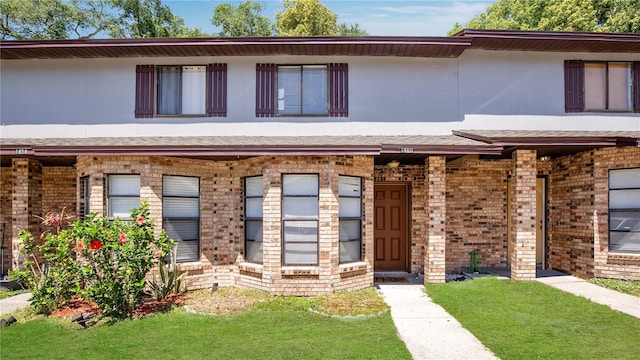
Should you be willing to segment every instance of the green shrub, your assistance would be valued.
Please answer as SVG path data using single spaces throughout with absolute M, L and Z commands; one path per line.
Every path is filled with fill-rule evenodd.
M 151 294 L 158 300 L 163 299 L 172 294 L 184 293 L 186 289 L 184 279 L 188 272 L 179 273 L 176 260 L 177 256 L 177 248 L 175 245 L 170 252 L 170 260 L 167 264 L 164 258 L 158 261 L 158 277 L 154 274 L 152 278 L 148 283 Z
M 131 210 L 131 220 L 126 221 L 118 218 L 111 220 L 90 213 L 84 221 L 77 221 L 72 225 L 71 234 L 77 242 L 77 250 L 81 255 L 83 263 L 81 267 L 82 275 L 85 285 L 85 296 L 90 300 L 96 303 L 106 316 L 125 317 L 131 316 L 133 309 L 142 302 L 146 276 L 155 262 L 164 257 L 171 245 L 164 231 L 158 236 L 154 236 L 154 229 L 153 222 L 149 217 L 148 203 L 142 203 L 140 208 Z
M 20 283 L 30 288 L 32 295 L 30 301 L 37 312 L 47 314 L 68 302 L 80 292 L 81 287 L 80 276 L 80 267 L 75 258 L 73 247 L 74 240 L 69 231 L 64 229 L 71 218 L 66 212 L 66 208 L 59 213 L 51 212 L 40 218 L 44 226 L 49 229 L 42 233 L 40 245 L 37 243 L 33 235 L 28 231 L 21 229 L 18 233 L 21 243 L 20 253 L 25 255 L 24 265 L 25 269 L 11 271 L 10 276 L 17 279 Z

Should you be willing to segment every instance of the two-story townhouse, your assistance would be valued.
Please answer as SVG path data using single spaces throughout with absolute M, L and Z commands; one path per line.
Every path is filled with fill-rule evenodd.
M 513 279 L 534 279 L 536 267 L 553 268 L 586 277 L 640 278 L 640 35 L 616 34 L 466 30 L 452 37 L 337 37 L 61 40 L 57 41 L 0 41 L 1 159 L 0 221 L 3 225 L 3 272 L 20 265 L 17 229 L 39 232 L 37 215 L 69 205 L 77 217 L 93 211 L 107 217 L 124 216 L 140 201 L 149 202 L 156 226 L 177 240 L 180 268 L 189 271 L 188 288 L 235 284 L 281 294 L 307 295 L 372 286 L 375 271 L 423 272 L 427 282 L 443 282 L 446 274 L 468 266 L 470 251 L 479 252 L 483 267 L 510 267 Z

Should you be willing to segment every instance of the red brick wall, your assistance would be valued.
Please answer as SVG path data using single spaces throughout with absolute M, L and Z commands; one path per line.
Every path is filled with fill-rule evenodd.
M 594 240 L 593 213 L 595 209 L 595 185 L 593 176 L 594 164 L 594 151 L 589 151 L 573 155 L 565 156 L 553 160 L 549 186 L 548 233 L 547 241 L 549 250 L 548 257 L 549 267 L 584 277 L 589 277 L 593 275 Z
M 640 280 L 640 254 L 620 253 L 610 253 L 608 249 L 609 228 L 608 219 L 608 174 L 610 169 L 636 168 L 640 166 L 640 147 L 625 147 L 623 148 L 605 148 L 595 151 L 594 160 L 594 187 L 595 193 L 594 200 L 597 213 L 597 227 L 594 233 L 594 245 L 595 246 L 593 276 L 600 277 L 628 279 Z
M 507 177 L 511 164 L 511 160 L 498 160 L 494 161 L 476 160 L 465 162 L 459 169 L 447 169 L 446 186 L 446 230 L 447 238 L 446 263 L 447 272 L 455 272 L 468 268 L 471 251 L 479 251 L 481 258 L 481 266 L 486 267 L 507 266 Z
M 11 249 L 12 227 L 12 167 L 0 167 L 0 231 L 2 231 L 2 227 L 4 223 L 4 234 L 0 233 L 3 237 L 0 241 L 2 241 L 3 251 L 3 264 L 4 264 L 0 270 L 0 274 L 6 274 L 11 267 Z
M 559 158 L 553 161 L 550 179 L 550 206 L 548 219 L 549 265 L 553 268 L 571 273 L 583 277 L 604 277 L 634 279 L 640 280 L 640 254 L 613 254 L 608 252 L 608 171 L 612 169 L 640 167 L 640 149 L 636 147 L 617 147 L 613 148 L 604 148 Z
M 77 193 L 76 186 L 76 169 L 72 167 L 42 167 L 42 204 L 43 212 L 61 212 L 66 206 L 66 212 L 75 218 L 76 210 Z

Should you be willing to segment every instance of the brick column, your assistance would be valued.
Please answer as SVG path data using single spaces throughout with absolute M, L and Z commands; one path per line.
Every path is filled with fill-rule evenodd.
M 12 192 L 12 211 L 13 217 L 11 246 L 12 258 L 11 265 L 13 269 L 23 268 L 24 256 L 19 253 L 20 249 L 20 245 L 18 237 L 18 231 L 22 229 L 30 231 L 36 240 L 40 238 L 39 228 L 40 220 L 33 215 L 42 216 L 42 168 L 40 162 L 36 160 L 24 158 L 14 158 L 12 162 L 13 185 Z
M 533 280 L 536 276 L 536 156 L 536 150 L 516 150 L 512 157 L 512 183 L 510 216 L 512 225 L 511 244 L 511 278 L 515 280 Z
M 446 206 L 446 160 L 444 156 L 430 156 L 425 160 L 426 174 L 426 201 L 429 215 L 427 240 L 424 263 L 425 281 L 432 283 L 441 283 L 445 282 L 445 272 L 446 266 L 445 262 L 446 238 L 445 234 Z

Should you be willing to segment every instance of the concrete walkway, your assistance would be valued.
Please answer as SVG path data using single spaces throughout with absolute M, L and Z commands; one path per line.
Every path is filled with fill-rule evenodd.
M 24 293 L 0 300 L 0 315 L 10 314 L 15 311 L 26 307 L 29 305 L 28 301 L 31 297 L 31 293 Z
M 551 286 L 578 296 L 582 296 L 596 303 L 607 305 L 613 309 L 620 311 L 640 319 L 640 298 L 625 294 L 596 285 L 579 278 L 567 274 L 559 273 L 558 275 L 536 278 L 536 280 L 547 285 Z
M 422 284 L 388 284 L 380 283 L 378 285 L 381 294 L 390 307 L 393 320 L 398 330 L 399 336 L 403 340 L 414 359 L 496 359 L 498 358 L 467 330 L 462 327 L 459 322 L 438 305 L 432 302 L 430 298 L 424 293 Z

